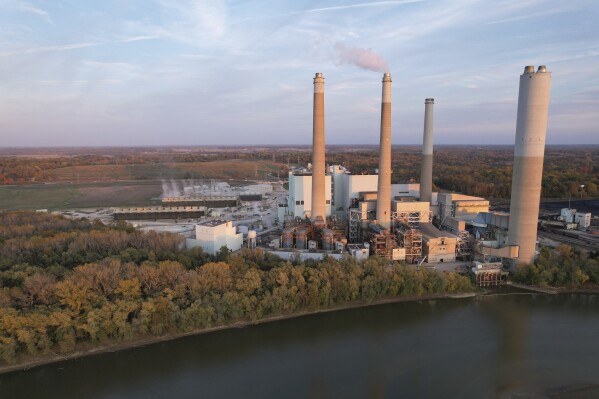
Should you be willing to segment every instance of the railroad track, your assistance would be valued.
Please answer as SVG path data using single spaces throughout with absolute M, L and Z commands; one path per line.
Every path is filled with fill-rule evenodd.
M 593 243 L 558 234 L 542 231 L 544 232 L 539 232 L 539 236 L 554 240 L 559 242 L 576 246 L 592 251 L 599 251 L 599 240 L 597 243 Z

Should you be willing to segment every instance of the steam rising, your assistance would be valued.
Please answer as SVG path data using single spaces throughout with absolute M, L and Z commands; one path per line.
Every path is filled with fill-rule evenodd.
M 363 69 L 381 72 L 388 72 L 389 70 L 387 63 L 383 58 L 370 49 L 365 49 L 357 47 L 348 47 L 339 42 L 335 44 L 335 48 L 338 54 L 339 62 L 342 64 L 349 64 L 357 66 Z

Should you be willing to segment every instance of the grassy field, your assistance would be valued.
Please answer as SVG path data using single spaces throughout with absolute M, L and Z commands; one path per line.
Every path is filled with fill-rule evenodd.
M 48 209 L 52 210 L 63 209 L 157 204 L 162 193 L 161 180 L 198 179 L 215 179 L 228 181 L 232 184 L 257 177 L 262 178 L 269 175 L 286 174 L 281 172 L 283 164 L 268 161 L 244 160 L 227 160 L 222 161 L 180 163 L 140 164 L 125 165 L 121 164 L 76 166 L 46 170 L 58 183 L 15 186 L 0 186 L 0 209 L 18 210 L 23 209 Z
M 16 210 L 23 209 L 47 209 L 52 210 L 72 208 L 85 208 L 115 206 L 146 205 L 157 203 L 158 199 L 162 192 L 161 182 L 152 182 L 106 183 L 86 184 L 48 184 L 42 185 L 8 186 L 0 187 L 0 209 Z
M 116 165 L 96 165 L 67 167 L 50 170 L 47 172 L 58 181 L 67 182 L 89 182 L 123 180 L 168 179 L 198 178 L 203 179 L 243 179 L 261 177 L 271 173 L 275 174 L 280 171 L 282 164 L 266 161 L 234 160 L 223 161 L 178 163 Z

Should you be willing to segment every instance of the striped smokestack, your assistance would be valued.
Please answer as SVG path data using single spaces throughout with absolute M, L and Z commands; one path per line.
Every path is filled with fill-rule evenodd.
M 551 73 L 546 70 L 545 66 L 540 66 L 535 74 L 534 66 L 527 66 L 520 78 L 516 135 L 512 184 L 508 238 L 508 245 L 519 245 L 519 255 L 514 264 L 525 264 L 534 262 L 541 189 L 541 185 L 549 103 Z
M 426 98 L 425 103 L 424 130 L 423 137 L 422 162 L 421 170 L 420 189 L 420 201 L 427 202 L 431 202 L 432 190 L 433 151 L 433 120 L 434 98 Z
M 391 97 L 392 81 L 389 73 L 385 73 L 383 77 L 381 116 L 380 149 L 378 184 L 377 207 L 376 218 L 379 224 L 385 227 L 390 226 L 391 214 Z
M 324 116 L 324 79 L 322 73 L 316 73 L 314 80 L 314 97 L 313 120 L 313 146 L 312 169 L 312 204 L 311 217 L 313 222 L 320 218 L 326 222 L 325 184 L 325 139 Z

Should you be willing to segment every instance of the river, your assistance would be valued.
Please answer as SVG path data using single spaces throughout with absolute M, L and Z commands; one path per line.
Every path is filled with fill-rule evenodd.
M 0 375 L 0 398 L 140 398 L 397 398 L 490 398 L 501 397 L 536 398 L 562 391 L 560 398 L 599 397 L 599 369 L 599 295 L 567 295 L 515 294 L 390 304 L 319 314 L 247 327 L 182 338 L 145 347 L 91 356 L 43 366 L 29 370 Z

